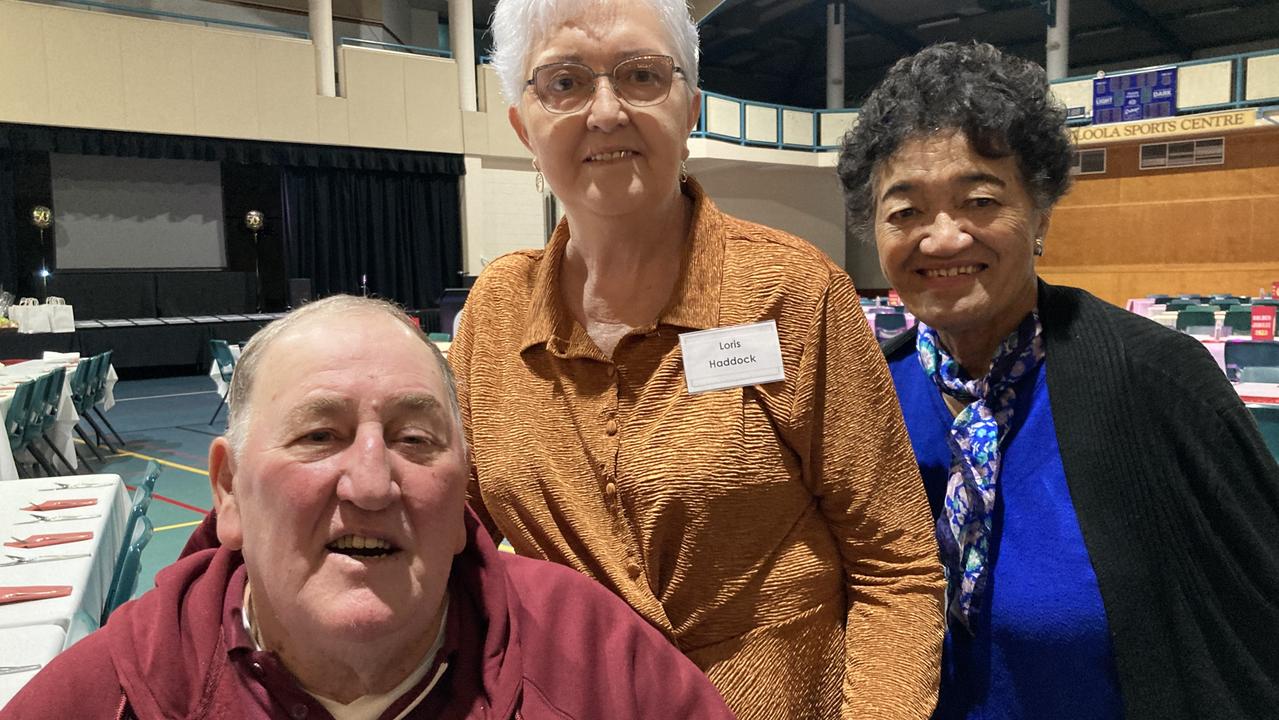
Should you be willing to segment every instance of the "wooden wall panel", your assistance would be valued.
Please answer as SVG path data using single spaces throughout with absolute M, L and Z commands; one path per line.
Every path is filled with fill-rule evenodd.
M 1107 174 L 1079 177 L 1073 189 L 1056 207 L 1039 271 L 1047 280 L 1080 286 L 1118 305 L 1130 298 L 1158 292 L 1214 292 L 1253 293 L 1279 279 L 1279 130 L 1226 134 L 1225 165 L 1206 167 L 1139 171 L 1139 143 L 1108 147 Z

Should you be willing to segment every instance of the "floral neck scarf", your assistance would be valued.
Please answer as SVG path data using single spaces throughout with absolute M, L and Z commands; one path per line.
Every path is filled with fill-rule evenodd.
M 947 612 L 972 632 L 972 620 L 979 612 L 990 574 L 990 542 L 1001 460 L 999 444 L 1010 426 L 1019 382 L 1034 372 L 1044 358 L 1042 328 L 1036 312 L 1031 312 L 997 349 L 987 376 L 972 380 L 941 342 L 936 330 L 922 323 L 918 325 L 917 352 L 924 370 L 941 391 L 967 404 L 955 418 L 949 436 L 952 460 L 943 508 L 935 526 L 948 581 Z

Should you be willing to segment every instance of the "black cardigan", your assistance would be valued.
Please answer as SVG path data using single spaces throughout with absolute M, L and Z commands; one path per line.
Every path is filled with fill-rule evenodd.
M 1048 392 L 1066 478 L 1107 613 L 1126 718 L 1143 720 L 1279 718 L 1279 466 L 1261 439 L 1256 424 L 1217 365 L 1198 341 L 1104 302 L 1081 290 L 1040 283 L 1038 308 L 1044 331 Z M 914 332 L 899 337 L 884 348 L 890 359 L 914 351 Z

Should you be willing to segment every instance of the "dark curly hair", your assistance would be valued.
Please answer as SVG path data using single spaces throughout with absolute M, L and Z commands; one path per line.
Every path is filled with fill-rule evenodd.
M 1072 146 L 1065 124 L 1066 113 L 1060 102 L 1051 94 L 1044 70 L 1033 62 L 1002 53 L 992 45 L 978 42 L 936 44 L 897 62 L 862 106 L 857 124 L 844 137 L 837 166 L 852 230 L 862 240 L 873 240 L 874 173 L 906 140 L 952 130 L 962 131 L 979 154 L 993 158 L 1014 156 L 1031 197 L 1041 211 L 1050 208 L 1069 189 Z

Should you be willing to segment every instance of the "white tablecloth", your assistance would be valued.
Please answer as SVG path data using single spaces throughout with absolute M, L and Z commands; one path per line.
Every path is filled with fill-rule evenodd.
M 61 399 L 59 404 L 57 421 L 50 434 L 54 443 L 74 467 L 79 465 L 74 449 L 74 427 L 80 416 L 75 410 L 70 387 L 71 377 L 75 370 L 75 363 L 56 360 L 34 360 L 9 366 L 0 366 L 0 418 L 4 417 L 12 400 L 14 389 L 18 383 L 39 377 L 61 365 L 67 365 Z M 0 481 L 16 479 L 18 475 L 9 443 L 6 439 L 0 442 Z M 113 390 L 119 377 L 111 366 L 107 373 L 106 389 L 102 403 L 102 410 L 109 409 L 115 404 Z M 61 463 L 55 458 L 50 459 L 60 467 Z
M 53 625 L 36 625 L 16 628 L 0 628 L 0 666 L 46 665 L 64 648 L 66 636 L 63 628 Z M 0 675 L 0 708 L 4 707 L 8 702 L 39 670 Z
M 8 311 L 8 317 L 18 323 L 18 333 L 57 333 L 74 332 L 75 326 L 73 307 L 69 305 L 35 305 L 31 306 L 11 305 Z
M 66 634 L 66 647 L 97 629 L 131 504 L 119 475 L 100 474 L 52 478 L 37 478 L 0 482 L 0 538 L 27 538 L 33 534 L 93 531 L 92 540 L 29 549 L 0 547 L 0 554 L 20 556 L 91 553 L 91 557 L 68 560 L 0 567 L 0 586 L 71 585 L 72 593 L 65 597 L 0 605 L 0 628 L 46 625 L 59 626 Z M 58 522 L 16 523 L 33 519 L 33 514 L 19 509 L 31 503 L 74 498 L 97 498 L 98 505 L 40 513 L 46 517 L 97 515 L 93 518 Z M 78 484 L 110 483 L 102 487 L 44 491 L 59 482 Z
M 1279 384 L 1250 382 L 1242 382 L 1234 384 L 1236 391 L 1245 402 L 1249 404 L 1279 405 Z

